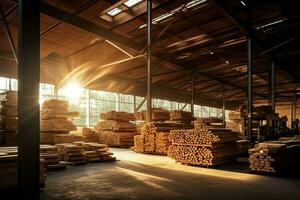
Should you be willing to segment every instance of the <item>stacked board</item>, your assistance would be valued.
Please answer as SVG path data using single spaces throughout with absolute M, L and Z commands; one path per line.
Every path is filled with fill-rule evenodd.
M 95 129 L 99 136 L 99 143 L 101 143 L 106 144 L 112 147 L 128 147 L 133 146 L 133 139 L 135 134 L 136 136 L 136 125 L 130 122 L 135 119 L 133 113 L 122 112 L 110 111 L 112 112 L 102 113 L 100 115 L 101 119 L 95 127 Z
M 151 121 L 160 121 L 164 122 L 165 121 L 170 120 L 170 112 L 161 108 L 152 108 Z M 146 115 L 147 111 L 145 110 L 141 111 L 143 112 L 136 112 L 135 115 L 135 119 L 138 120 L 142 121 L 146 121 Z
M 3 189 L 7 189 L 16 188 L 18 183 L 18 152 L 17 147 L 0 147 L 0 190 Z M 40 180 L 40 186 L 41 188 L 45 186 L 45 183 L 47 175 L 46 174 L 47 170 L 45 164 L 45 160 L 42 158 L 40 158 L 40 172 L 39 176 Z
M 59 170 L 67 168 L 65 163 L 60 161 L 60 154 L 57 147 L 52 145 L 40 145 L 40 157 L 44 159 L 45 161 L 45 166 L 47 169 L 48 170 Z
M 183 164 L 203 166 L 212 166 L 222 164 L 231 161 L 235 159 L 237 155 L 237 145 L 236 141 L 239 139 L 238 134 L 227 129 L 192 129 L 188 130 L 174 130 L 170 132 L 169 138 L 173 144 L 169 147 L 168 156 Z
M 261 143 L 256 144 L 254 148 L 249 149 L 249 159 L 250 165 L 249 167 L 252 172 L 273 173 L 281 173 L 285 172 L 298 171 L 300 164 L 300 140 L 290 140 L 286 141 L 272 141 Z
M 113 157 L 113 153 L 110 152 L 107 145 L 106 144 L 102 144 L 86 142 L 75 142 L 75 144 L 83 147 L 84 151 L 84 153 L 88 162 L 105 161 L 115 161 L 117 157 Z
M 219 128 L 223 128 L 223 126 L 222 122 L 223 122 L 221 118 L 214 117 L 210 117 L 208 118 L 198 118 L 194 121 L 194 125 L 196 129 L 202 129 Z
M 168 138 L 170 130 L 181 129 L 187 129 L 192 128 L 191 124 L 168 123 L 153 122 L 151 123 L 145 123 L 141 126 L 140 131 L 140 135 L 136 135 L 134 138 L 134 150 L 137 152 L 141 153 L 145 153 L 162 154 L 166 155 L 169 147 L 171 143 L 170 144 L 169 137 Z
M 185 123 L 192 123 L 190 122 L 194 120 L 194 118 L 192 112 L 178 110 L 174 110 L 170 111 L 170 119 L 171 121 L 175 121 Z
M 63 159 L 67 164 L 72 165 L 79 165 L 86 164 L 86 156 L 85 158 L 83 147 L 75 144 L 56 144 L 57 148 L 60 153 L 62 161 Z
M 243 127 L 243 122 L 240 112 L 234 111 L 230 111 L 228 115 L 229 119 L 228 123 L 227 121 L 226 124 L 226 128 L 228 128 L 232 130 L 240 133 L 244 132 Z
M 5 134 L 5 144 L 8 145 L 16 145 L 17 143 L 17 110 L 18 112 L 17 105 L 18 97 L 16 91 L 7 91 L 2 93 L 1 92 L 0 98 L 1 102 L 0 107 L 0 117 L 1 121 L 0 126 L 1 130 L 5 131 L 4 136 Z
M 64 100 L 56 99 L 49 99 L 51 100 L 46 100 L 43 104 L 40 115 L 41 115 L 40 130 L 41 131 L 40 136 L 40 140 L 42 144 L 55 144 L 55 136 L 61 134 L 67 134 L 71 131 L 72 131 L 76 130 L 76 126 L 74 125 L 72 121 L 68 120 L 71 118 L 78 117 L 80 113 L 76 112 L 71 112 L 67 109 L 69 109 L 69 105 L 68 101 Z

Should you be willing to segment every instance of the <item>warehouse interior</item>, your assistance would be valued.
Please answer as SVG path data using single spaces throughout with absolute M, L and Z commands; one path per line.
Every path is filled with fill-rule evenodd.
M 299 44 L 299 26 L 300 10 L 296 0 L 285 1 L 281 0 L 159 0 L 43 0 L 39 1 L 19 0 L 0 0 L 0 195 L 9 200 L 16 196 L 28 199 L 199 199 L 299 199 L 300 173 L 299 97 L 300 91 Z

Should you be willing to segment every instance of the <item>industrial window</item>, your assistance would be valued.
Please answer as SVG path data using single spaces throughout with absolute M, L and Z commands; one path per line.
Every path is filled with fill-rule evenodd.
M 130 8 L 134 6 L 143 1 L 144 0 L 129 0 L 125 2 L 124 5 L 125 5 Z
M 117 7 L 107 12 L 107 14 L 113 17 L 117 15 L 123 11 Z

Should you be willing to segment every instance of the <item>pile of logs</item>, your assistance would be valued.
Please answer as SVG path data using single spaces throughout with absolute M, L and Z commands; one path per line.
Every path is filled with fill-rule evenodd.
M 290 172 L 299 169 L 300 165 L 300 140 L 288 140 L 286 141 L 272 141 L 261 143 L 256 144 L 254 148 L 249 149 L 249 155 L 250 169 L 252 172 L 273 173 L 277 173 Z
M 45 166 L 49 171 L 52 170 L 58 170 L 65 169 L 66 167 L 66 163 L 61 161 L 60 160 L 60 154 L 56 146 L 50 145 L 40 145 L 40 158 L 44 159 L 45 161 Z
M 4 136 L 5 134 L 5 141 L 6 145 L 16 145 L 17 143 L 17 103 L 18 99 L 16 91 L 7 91 L 2 93 L 1 92 L 0 99 L 0 130 L 1 130 L 5 131 Z
M 157 122 L 153 122 L 151 123 L 144 123 L 140 128 L 140 132 L 139 130 L 140 135 L 136 135 L 134 138 L 134 149 L 136 152 L 145 153 L 162 154 L 166 155 L 169 147 L 171 143 L 170 144 L 169 137 L 169 133 L 171 130 L 180 129 L 187 129 L 192 128 L 192 124 L 167 123 Z
M 18 152 L 17 147 L 0 147 L 0 190 L 5 189 L 7 189 L 16 188 L 18 184 Z M 40 186 L 41 188 L 45 186 L 46 177 L 48 176 L 46 174 L 47 170 L 45 164 L 45 160 L 42 158 L 40 158 Z
M 236 141 L 239 139 L 238 134 L 227 129 L 192 129 L 188 130 L 174 130 L 170 132 L 169 138 L 173 144 L 169 147 L 168 156 L 183 164 L 203 166 L 212 166 L 222 164 L 231 161 L 235 159 L 237 155 L 237 145 Z
M 210 117 L 208 118 L 198 118 L 194 121 L 194 125 L 196 129 L 201 129 L 218 128 L 223 128 L 223 123 L 222 125 L 223 120 L 220 118 L 214 117 Z
M 67 134 L 71 131 L 72 131 L 76 130 L 76 126 L 73 123 L 73 122 L 68 119 L 73 118 L 74 118 L 79 116 L 79 112 L 70 112 L 68 109 L 69 106 L 68 101 L 64 100 L 56 99 L 50 99 L 52 100 L 47 100 L 43 103 L 40 115 L 41 115 L 40 128 L 41 133 L 40 134 L 40 142 L 43 144 L 55 144 L 55 136 L 61 134 Z
M 95 127 L 96 132 L 98 133 L 99 139 L 99 143 L 107 144 L 108 145 L 112 147 L 128 147 L 133 146 L 134 141 L 133 140 L 135 134 L 136 136 L 136 128 L 135 124 L 131 123 L 130 121 L 134 120 L 134 114 L 132 113 L 121 112 L 111 111 L 112 112 L 102 113 L 100 115 L 101 119 Z

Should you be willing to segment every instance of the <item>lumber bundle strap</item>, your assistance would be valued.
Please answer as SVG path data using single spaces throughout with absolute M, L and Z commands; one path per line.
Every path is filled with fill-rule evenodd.
M 107 120 L 112 120 L 122 122 L 127 122 L 135 120 L 135 117 L 133 113 L 124 112 L 110 111 L 111 112 L 100 113 L 100 119 Z

